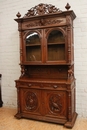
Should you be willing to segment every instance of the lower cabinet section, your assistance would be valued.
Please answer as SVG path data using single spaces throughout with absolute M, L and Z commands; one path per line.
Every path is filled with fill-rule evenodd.
M 66 94 L 65 92 L 57 91 L 41 90 L 26 89 L 22 89 L 20 90 L 21 96 L 22 98 L 23 96 L 23 101 L 22 99 L 20 103 L 21 105 L 21 110 L 22 112 L 31 114 L 35 115 L 39 115 L 48 117 L 61 118 L 66 119 L 67 112 L 66 109 L 67 106 L 66 101 Z
M 76 118 L 77 114 L 75 112 L 75 105 L 74 107 L 75 100 L 73 96 L 71 96 L 76 94 L 74 94 L 75 90 L 73 86 L 72 89 L 72 90 L 67 91 L 67 87 L 65 88 L 62 87 L 65 85 L 57 85 L 60 87 L 54 89 L 49 87 L 49 84 L 48 87 L 49 89 L 42 87 L 42 88 L 37 85 L 35 87 L 35 83 L 33 86 L 29 87 L 29 82 L 27 87 L 26 82 L 24 87 L 24 83 L 20 84 L 19 82 L 16 82 L 16 85 L 18 93 L 18 112 L 15 116 L 18 118 L 22 118 L 23 117 L 33 119 L 45 121 L 57 123 L 63 124 L 67 127 L 73 128 L 72 127 L 75 120 L 75 119 L 72 118 Z M 43 84 L 43 86 L 47 86 L 45 85 Z M 67 124 L 68 122 L 68 126 Z M 71 85 L 70 86 L 71 88 Z

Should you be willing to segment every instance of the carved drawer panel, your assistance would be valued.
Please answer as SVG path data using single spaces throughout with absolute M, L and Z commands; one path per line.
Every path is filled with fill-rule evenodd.
M 40 83 L 36 82 L 19 82 L 15 85 L 17 85 L 17 87 L 30 88 L 42 89 L 46 89 L 57 90 L 66 90 L 67 88 L 67 86 L 63 84 L 54 83 L 50 83 L 49 81 L 49 83 L 45 83 L 41 82 L 42 83 L 38 82 Z

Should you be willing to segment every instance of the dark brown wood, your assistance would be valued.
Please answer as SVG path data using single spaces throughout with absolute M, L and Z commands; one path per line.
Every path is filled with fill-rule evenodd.
M 0 106 L 1 108 L 3 104 L 2 97 L 1 86 L 1 79 L 2 75 L 0 73 Z
M 65 8 L 69 11 L 62 11 L 58 8 L 52 5 L 42 4 L 42 3 L 32 8 L 25 14 L 23 18 L 20 18 L 20 13 L 17 14 L 18 19 L 14 20 L 18 22 L 18 26 L 20 41 L 20 60 L 21 74 L 18 80 L 15 80 L 17 91 L 18 113 L 14 116 L 20 119 L 22 117 L 26 118 L 39 120 L 56 123 L 62 124 L 66 127 L 72 128 L 75 122 L 77 115 L 75 105 L 75 88 L 74 63 L 74 54 L 73 27 L 73 21 L 76 17 L 75 13 L 71 10 L 69 10 L 70 7 L 68 3 Z

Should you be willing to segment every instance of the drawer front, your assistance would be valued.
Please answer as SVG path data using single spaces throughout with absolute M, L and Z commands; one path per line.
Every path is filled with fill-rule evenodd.
M 28 82 L 18 82 L 17 84 L 16 82 L 16 87 L 21 87 L 25 88 L 23 87 L 28 88 L 32 88 L 41 89 L 45 89 L 58 90 L 66 90 L 67 89 L 66 85 L 62 84 L 54 83 L 40 83 L 34 82 L 36 83 Z

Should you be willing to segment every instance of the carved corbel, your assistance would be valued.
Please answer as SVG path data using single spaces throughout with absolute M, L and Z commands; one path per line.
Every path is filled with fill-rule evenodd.
M 21 74 L 20 78 L 21 78 L 27 75 L 27 70 L 24 65 L 20 65 L 21 67 Z
M 69 79 L 74 76 L 74 73 L 72 69 L 72 66 L 69 66 L 68 73 L 68 79 Z

